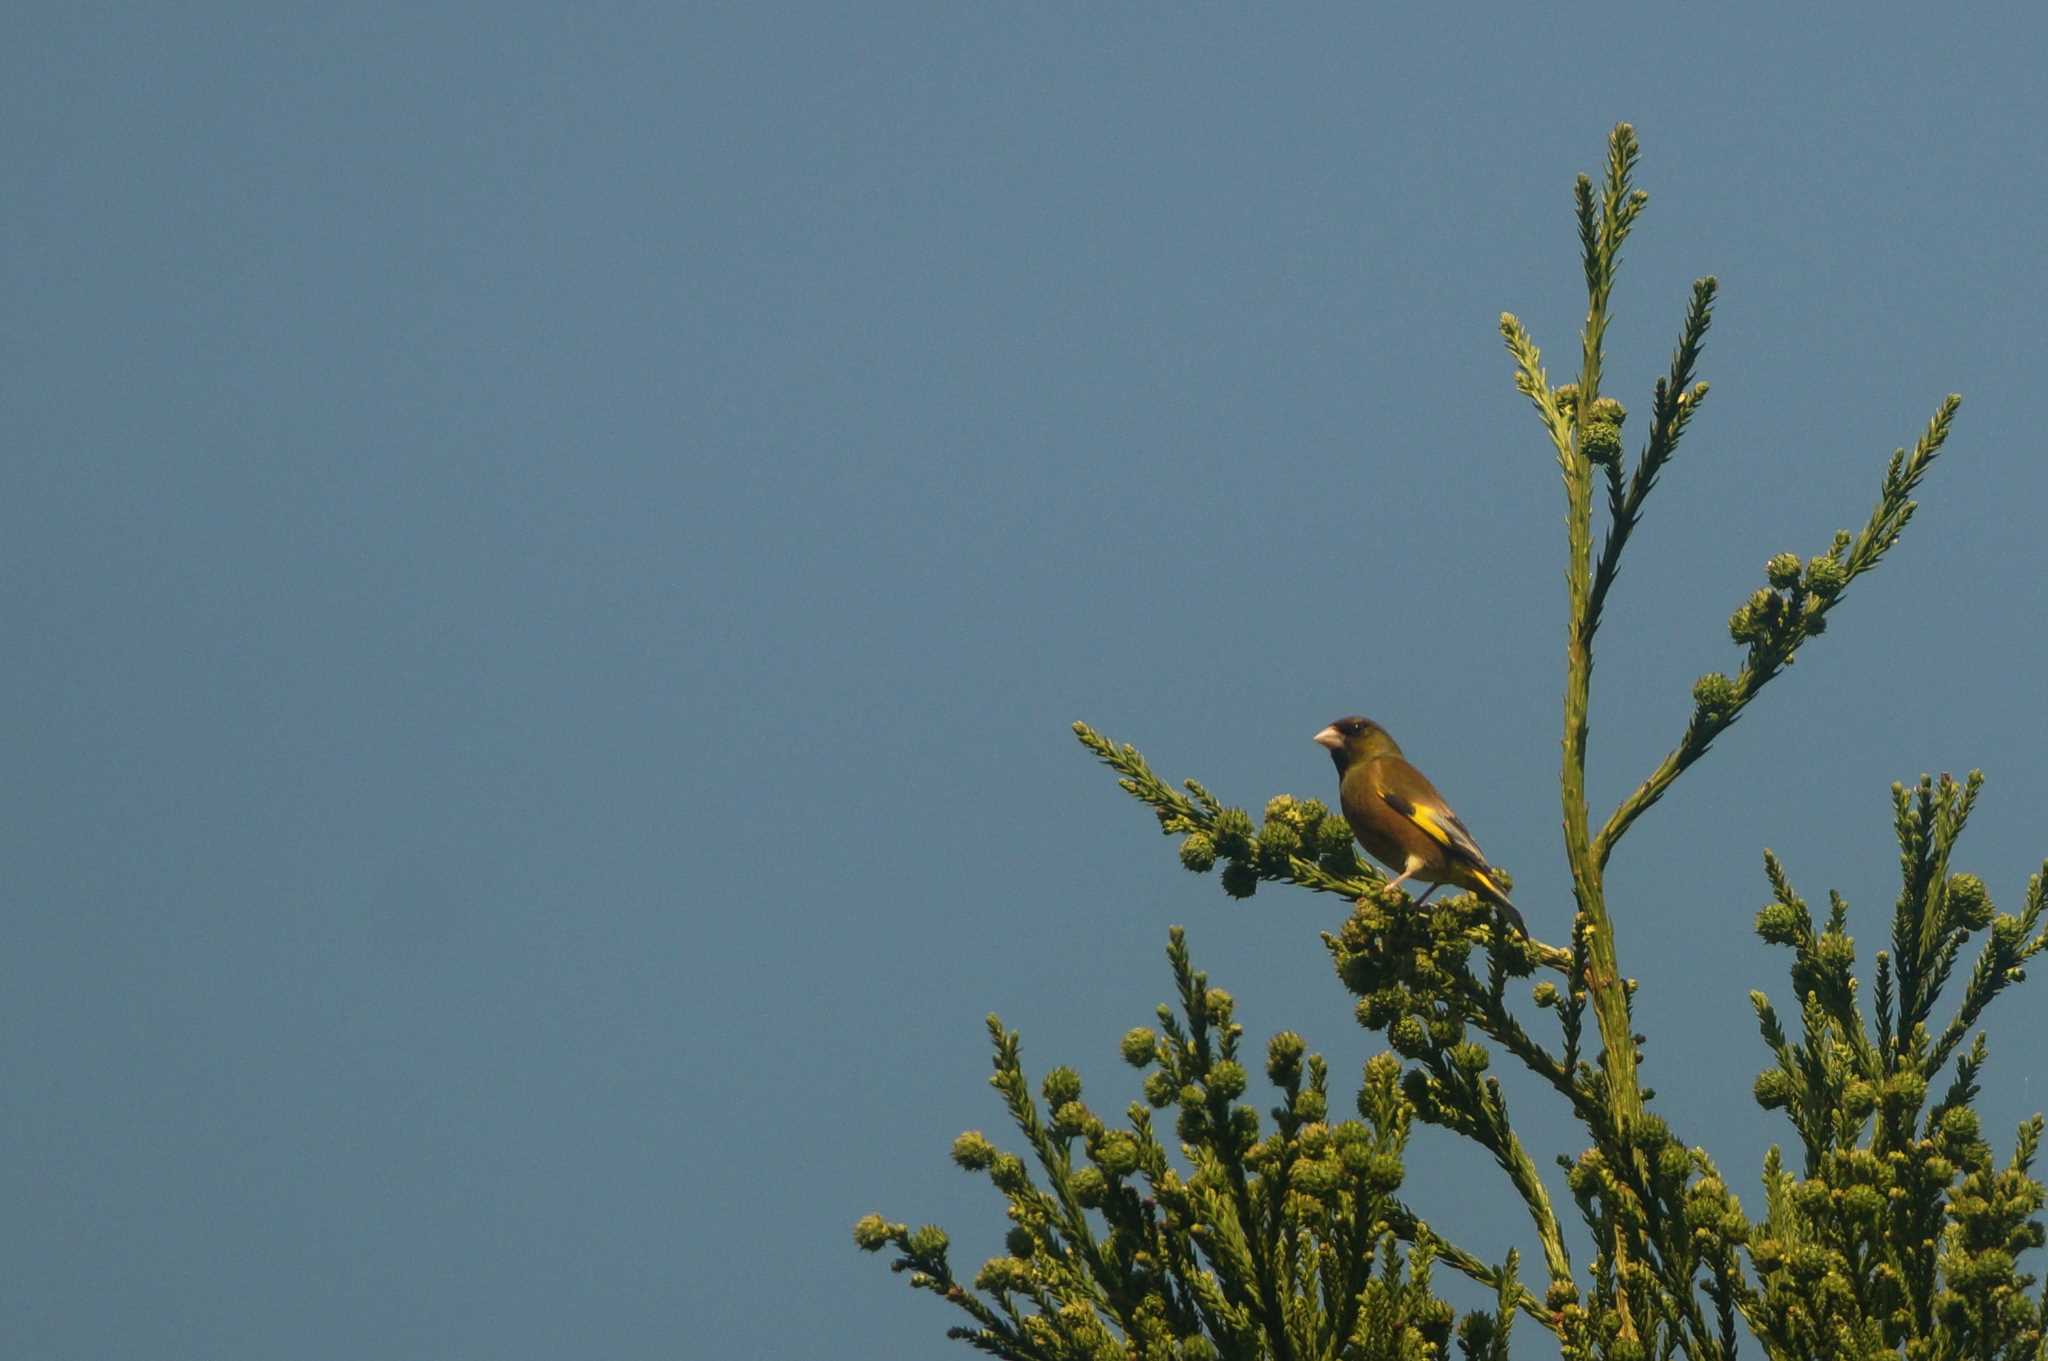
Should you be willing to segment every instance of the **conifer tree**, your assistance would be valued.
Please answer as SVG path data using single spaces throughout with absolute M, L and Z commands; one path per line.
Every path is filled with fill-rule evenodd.
M 1778 553 L 1728 623 L 1740 666 L 1699 678 L 1687 727 L 1639 786 L 1596 824 L 1584 786 L 1593 644 L 1623 553 L 1709 388 L 1696 375 L 1717 292 L 1712 277 L 1696 282 L 1669 367 L 1650 395 L 1647 435 L 1632 462 L 1623 455 L 1624 407 L 1602 391 L 1606 321 L 1621 250 L 1648 199 L 1633 183 L 1638 143 L 1625 123 L 1612 131 L 1603 175 L 1576 179 L 1575 205 L 1588 303 L 1575 381 L 1553 386 L 1529 331 L 1511 314 L 1499 323 L 1515 375 L 1557 457 L 1566 495 L 1567 603 L 1561 792 L 1565 852 L 1577 908 L 1565 941 L 1518 938 L 1473 894 L 1418 904 L 1355 853 L 1350 828 L 1320 801 L 1277 795 L 1256 819 L 1191 779 L 1172 787 L 1135 750 L 1076 723 L 1074 733 L 1177 842 L 1180 862 L 1241 899 L 1274 882 L 1352 899 L 1350 918 L 1324 940 L 1359 1023 L 1385 1040 L 1342 1109 L 1333 1111 L 1330 1068 L 1291 1030 L 1264 1045 L 1265 1098 L 1253 1097 L 1255 1054 L 1231 996 L 1196 967 L 1178 927 L 1167 945 L 1176 1001 L 1121 1040 L 1122 1057 L 1145 1076 L 1120 1122 L 1096 1114 L 1069 1067 L 1027 1079 L 1018 1035 L 990 1017 L 995 1085 L 1020 1141 L 1016 1153 L 969 1131 L 951 1149 L 959 1168 L 987 1177 L 1008 1207 L 1007 1253 L 957 1278 L 943 1230 L 862 1217 L 854 1239 L 960 1312 L 954 1338 L 1014 1361 L 1408 1361 L 1451 1356 L 1502 1361 L 1527 1330 L 1546 1330 L 1569 1359 L 1728 1361 L 1743 1351 L 1782 1361 L 2048 1360 L 2048 1304 L 2027 1266 L 2043 1244 L 2039 1114 L 2024 1124 L 2001 1162 L 1974 1106 L 1988 1059 L 1984 1012 L 2048 943 L 2048 865 L 2028 879 L 2018 913 L 1998 912 L 1984 879 L 1951 866 L 1982 779 L 1921 778 L 1892 788 L 1901 882 L 1886 947 L 1861 975 L 1846 902 L 1833 893 L 1818 919 L 1773 854 L 1762 861 L 1772 900 L 1754 920 L 1760 938 L 1789 951 L 1789 1014 L 1751 993 L 1765 1053 L 1753 1098 L 1791 1128 L 1763 1165 L 1761 1194 L 1746 1205 L 1711 1157 L 1670 1127 L 1639 1080 L 1633 980 L 1624 975 L 1604 871 L 1629 830 L 1824 628 L 1851 585 L 1881 562 L 1913 517 L 1915 492 L 1943 449 L 1960 398 L 1944 399 L 1911 450 L 1892 454 L 1868 521 L 1808 557 Z M 1502 1170 L 1502 1201 L 1526 1217 L 1541 1259 L 1488 1262 L 1448 1240 L 1402 1195 L 1404 1147 L 1417 1120 L 1474 1141 Z M 1585 1150 L 1547 1178 L 1518 1137 L 1493 1066 L 1504 1057 L 1538 1077 L 1584 1129 Z M 1445 1270 L 1484 1284 L 1493 1305 L 1459 1315 L 1434 1289 Z M 1591 1261 L 1573 1262 L 1551 1193 L 1560 1185 L 1590 1234 Z M 1594 546 L 1595 500 L 1605 500 L 1605 538 Z

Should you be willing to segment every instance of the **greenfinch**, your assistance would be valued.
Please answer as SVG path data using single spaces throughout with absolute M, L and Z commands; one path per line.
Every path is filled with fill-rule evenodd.
M 1431 885 L 1417 900 L 1418 904 L 1444 883 L 1474 891 L 1498 909 L 1521 936 L 1529 935 L 1522 917 L 1499 884 L 1497 871 L 1430 781 L 1402 756 L 1400 747 L 1382 727 L 1367 718 L 1352 716 L 1339 719 L 1316 734 L 1313 740 L 1328 749 L 1340 776 L 1340 808 L 1356 839 L 1370 854 L 1396 872 L 1388 888 L 1412 879 Z

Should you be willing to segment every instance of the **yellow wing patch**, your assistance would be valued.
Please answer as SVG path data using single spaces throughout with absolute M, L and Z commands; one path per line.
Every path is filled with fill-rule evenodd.
M 1447 848 L 1453 847 L 1454 841 L 1448 829 L 1439 822 L 1433 810 L 1425 806 L 1408 804 L 1398 808 L 1407 818 L 1435 840 Z
M 1454 860 L 1478 869 L 1485 869 L 1488 862 L 1459 819 L 1447 809 L 1435 806 L 1418 804 L 1406 797 L 1391 791 L 1382 791 L 1381 796 L 1388 805 L 1449 852 Z

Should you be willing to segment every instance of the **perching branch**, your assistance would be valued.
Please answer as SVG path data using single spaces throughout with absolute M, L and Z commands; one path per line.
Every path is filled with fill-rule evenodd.
M 1184 836 L 1179 859 L 1191 871 L 1204 874 L 1223 861 L 1223 887 L 1235 897 L 1250 897 L 1261 881 L 1283 882 L 1353 900 L 1379 900 L 1387 882 L 1384 873 L 1355 855 L 1350 827 L 1319 800 L 1280 795 L 1268 801 L 1264 823 L 1255 825 L 1242 809 L 1224 806 L 1199 781 L 1187 780 L 1185 796 L 1156 775 L 1134 745 L 1115 743 L 1080 721 L 1071 726 L 1082 745 L 1118 774 L 1120 788 L 1153 809 L 1164 834 Z M 1467 937 L 1481 944 L 1492 940 L 1494 918 L 1491 909 L 1466 895 Z M 1570 967 L 1570 951 L 1530 939 L 1519 942 L 1541 966 L 1563 973 Z

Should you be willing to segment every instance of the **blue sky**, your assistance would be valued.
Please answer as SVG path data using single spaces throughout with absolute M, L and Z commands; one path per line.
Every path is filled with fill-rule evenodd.
M 24 1357 L 953 1356 L 945 1312 L 851 1247 L 859 1213 L 947 1224 L 968 1269 L 1000 1242 L 1000 1203 L 944 1159 L 959 1129 L 1000 1130 L 980 1018 L 1020 1026 L 1031 1067 L 1074 1063 L 1105 1111 L 1137 1094 L 1115 1040 L 1167 996 L 1165 929 L 1178 922 L 1255 1035 L 1299 1028 L 1348 1084 L 1370 1051 L 1316 937 L 1343 905 L 1274 889 L 1240 905 L 1192 876 L 1066 731 L 1080 717 L 1242 805 L 1332 786 L 1314 730 L 1351 710 L 1378 717 L 1459 806 L 1543 937 L 1567 929 L 1556 803 L 1563 554 L 1556 469 L 1497 342 L 1497 313 L 1519 313 L 1563 371 L 1582 315 L 1568 187 L 1620 118 L 1640 129 L 1650 207 L 1629 250 L 1611 333 L 1610 390 L 1643 413 L 1697 274 L 1722 279 L 1702 413 L 1624 563 L 1594 681 L 1592 796 L 1609 808 L 1677 737 L 1695 675 L 1736 665 L 1724 622 L 1778 550 L 1813 551 L 1867 515 L 1885 459 L 1953 389 L 1967 402 L 1905 544 L 1621 850 L 1611 888 L 1662 1109 L 1755 1203 L 1761 1150 L 1789 1131 L 1753 1108 L 1752 985 L 1786 996 L 1784 964 L 1750 934 L 1768 844 L 1810 899 L 1843 890 L 1868 959 L 1893 895 L 1889 781 L 1981 765 L 1991 779 L 1961 857 L 2009 908 L 2048 849 L 2038 380 L 2047 23 L 2027 8 L 1885 7 L 1838 19 L 1783 6 L 1436 9 L 903 6 L 35 6 L 0 55 L 4 442 L 6 952 L 0 958 L 0 1335 Z M 1411 1158 L 1413 1198 L 1475 1252 L 1530 1246 L 1482 1157 L 1425 1131 Z M 2048 1102 L 2023 1034 L 2048 1022 L 2038 982 L 1996 1016 L 1987 1115 L 1999 1130 Z M 1539 1163 L 1581 1145 L 1539 1092 L 1510 1087 Z

